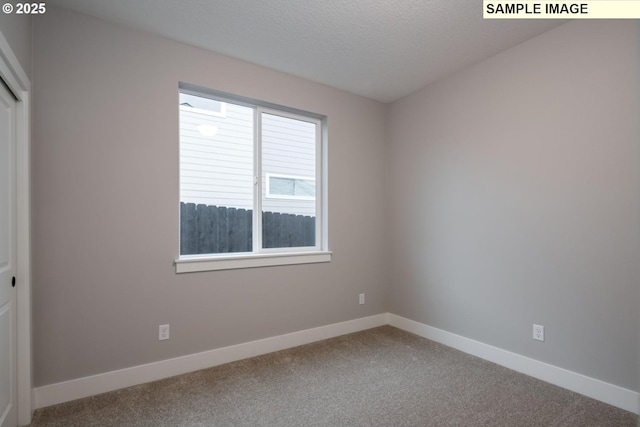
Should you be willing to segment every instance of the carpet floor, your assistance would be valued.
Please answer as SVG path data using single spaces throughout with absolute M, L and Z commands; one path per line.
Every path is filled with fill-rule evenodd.
M 35 412 L 32 427 L 114 426 L 257 426 L 279 427 L 344 426 L 546 426 L 636 426 L 636 415 L 389 326 L 384 326 L 129 388 L 40 409 Z

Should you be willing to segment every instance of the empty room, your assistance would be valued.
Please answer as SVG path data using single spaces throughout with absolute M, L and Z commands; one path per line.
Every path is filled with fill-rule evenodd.
M 298 0 L 53 0 L 40 3 L 4 2 L 0 20 L 0 131 L 0 426 L 637 426 L 640 393 L 640 23 L 623 15 L 603 20 L 583 9 L 551 9 L 556 16 L 535 17 L 534 2 L 415 0 L 302 1 Z

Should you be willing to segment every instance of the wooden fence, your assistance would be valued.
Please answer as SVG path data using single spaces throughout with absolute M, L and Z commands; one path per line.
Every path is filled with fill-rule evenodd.
M 252 210 L 239 209 L 180 202 L 180 255 L 216 253 L 252 252 Z M 264 248 L 298 247 L 315 246 L 315 217 L 269 212 L 262 212 L 262 240 Z

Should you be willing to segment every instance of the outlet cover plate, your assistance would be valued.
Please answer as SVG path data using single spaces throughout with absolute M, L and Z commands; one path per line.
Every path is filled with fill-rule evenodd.
M 167 324 L 165 325 L 160 325 L 159 328 L 159 340 L 168 340 L 170 336 L 170 332 L 169 325 Z
M 536 340 L 544 342 L 544 326 L 534 324 L 533 327 L 533 339 Z

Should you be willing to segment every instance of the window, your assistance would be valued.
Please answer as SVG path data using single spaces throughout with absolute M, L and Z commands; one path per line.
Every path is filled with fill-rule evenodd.
M 222 117 L 226 117 L 226 104 L 221 101 L 181 92 L 179 95 L 179 102 L 181 110 L 194 112 L 202 114 Z
M 267 183 L 266 198 L 272 198 L 295 199 L 302 200 L 315 200 L 315 178 L 309 177 L 301 177 L 283 176 L 270 174 L 266 174 L 266 185 Z
M 179 92 L 180 202 L 180 255 L 176 262 L 176 271 L 181 272 L 329 261 L 330 257 L 327 247 L 325 192 L 322 183 L 326 179 L 325 144 L 323 138 L 324 116 L 181 84 Z

